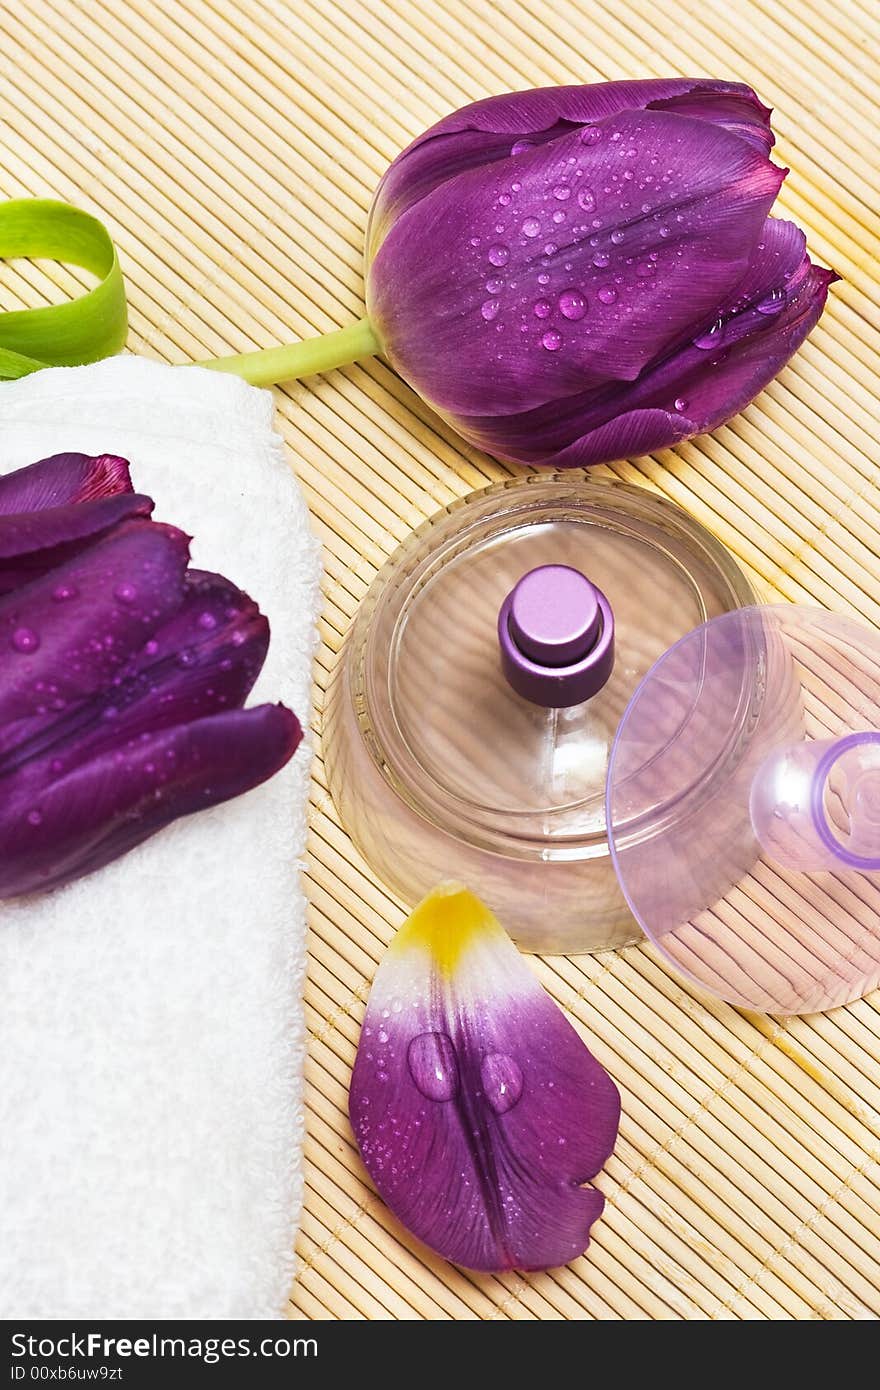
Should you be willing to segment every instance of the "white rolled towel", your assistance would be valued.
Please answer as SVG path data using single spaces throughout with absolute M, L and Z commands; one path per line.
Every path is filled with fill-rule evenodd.
M 305 844 L 309 760 L 308 735 L 290 764 L 275 779 L 234 801 L 177 822 L 116 863 L 64 889 L 0 908 L 0 1318 L 261 1318 L 281 1316 L 288 1293 L 302 1189 L 304 1027 L 301 1000 L 305 961 L 305 902 L 298 875 Z M 272 425 L 272 397 L 233 378 L 194 368 L 174 368 L 128 356 L 81 368 L 48 370 L 0 387 L 0 472 L 64 451 L 118 454 L 130 460 L 135 488 L 155 498 L 156 515 L 193 535 L 193 564 L 225 575 L 256 599 L 272 625 L 270 652 L 250 703 L 284 701 L 308 727 L 311 665 L 316 639 L 320 560 L 303 497 Z

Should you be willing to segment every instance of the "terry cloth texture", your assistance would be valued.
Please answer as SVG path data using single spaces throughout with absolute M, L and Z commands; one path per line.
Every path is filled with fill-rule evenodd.
M 305 966 L 305 902 L 298 875 L 305 844 L 309 753 L 307 739 L 284 772 L 247 796 L 178 822 L 106 869 L 60 891 L 0 906 L 0 1318 L 264 1318 L 280 1316 L 289 1290 L 302 1190 L 304 1028 L 301 995 Z M 193 534 L 193 564 L 225 574 L 257 600 L 273 628 L 268 658 L 250 702 L 283 700 L 308 727 L 311 664 L 316 638 L 320 557 L 303 498 L 272 425 L 272 396 L 228 376 L 122 356 L 90 367 L 45 371 L 0 390 L 0 472 L 61 451 L 119 454 L 130 461 L 134 487 L 156 499 L 155 516 Z

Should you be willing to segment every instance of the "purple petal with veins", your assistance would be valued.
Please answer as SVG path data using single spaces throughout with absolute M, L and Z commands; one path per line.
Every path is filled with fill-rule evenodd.
M 544 991 L 492 914 L 461 885 L 444 885 L 422 902 L 395 938 L 378 970 L 370 996 L 351 1083 L 350 1114 L 359 1149 L 381 1196 L 409 1230 L 447 1259 L 478 1270 L 539 1269 L 567 1263 L 588 1247 L 590 1227 L 604 1207 L 601 1192 L 588 1184 L 608 1159 L 616 1139 L 620 1105 L 616 1087 Z
M 150 498 L 132 492 L 127 462 L 114 456 L 91 457 L 79 454 L 60 454 L 0 477 L 0 595 L 18 588 L 75 556 L 79 551 L 126 518 L 149 515 L 154 507 Z

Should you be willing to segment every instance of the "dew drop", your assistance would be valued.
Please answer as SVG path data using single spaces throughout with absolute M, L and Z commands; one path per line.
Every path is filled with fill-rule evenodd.
M 649 260 L 644 262 L 640 262 L 636 267 L 636 273 L 639 278 L 648 278 L 654 273 L 655 267 Z
M 499 301 L 495 298 L 485 300 L 482 304 L 480 312 L 485 321 L 491 321 L 496 317 L 499 309 Z
M 538 275 L 537 279 L 539 284 L 545 285 L 549 283 L 550 277 L 546 272 L 543 272 Z
M 27 820 L 28 824 L 34 827 L 38 827 L 42 824 L 43 818 L 42 813 L 37 809 L 33 809 L 27 813 Z
M 504 192 L 499 195 L 498 201 L 501 207 L 505 207 L 509 206 L 511 199 L 511 194 Z
M 541 339 L 542 345 L 547 351 L 555 352 L 561 347 L 562 341 L 561 336 L 556 330 L 548 330 Z
M 155 655 L 159 648 L 158 642 L 154 639 L 149 639 L 144 647 L 144 653 L 151 656 Z
M 569 320 L 577 321 L 584 317 L 586 310 L 586 302 L 583 296 L 577 290 L 571 289 L 563 292 L 559 299 L 559 308 L 562 315 Z
M 600 302 L 606 305 L 611 305 L 618 299 L 617 291 L 611 286 L 603 286 L 598 292 L 597 296 Z
M 437 1032 L 425 1032 L 412 1039 L 407 1050 L 407 1064 L 414 1083 L 425 1097 L 436 1102 L 443 1102 L 453 1099 L 459 1088 L 459 1070 L 454 1046 L 448 1034 Z
M 610 258 L 607 253 L 599 251 L 593 256 L 592 261 L 593 265 L 598 268 L 604 268 L 608 266 Z
M 40 645 L 39 635 L 31 628 L 23 626 L 16 629 L 11 636 L 11 645 L 15 651 L 24 654 L 28 654 L 37 650 Z
M 521 230 L 526 237 L 530 238 L 534 238 L 538 236 L 540 232 L 540 224 L 536 218 L 526 218 L 522 224 Z
M 669 237 L 670 233 L 670 228 L 666 225 L 661 225 L 658 230 L 660 237 L 665 239 Z
M 581 143 L 588 144 L 596 143 L 601 137 L 601 131 L 595 126 L 586 126 L 581 133 Z
M 497 267 L 505 266 L 509 258 L 509 250 L 507 246 L 499 243 L 490 247 L 488 253 L 488 258 L 491 264 Z
M 552 220 L 554 224 L 558 225 L 564 222 L 567 214 L 561 209 L 553 212 Z
M 687 407 L 688 402 L 684 397 L 677 397 L 674 401 L 674 409 L 678 412 L 683 412 Z
M 539 300 L 534 303 L 533 309 L 534 315 L 540 319 L 546 319 L 551 314 L 551 304 L 546 300 Z
M 498 295 L 503 288 L 504 283 L 502 279 L 495 277 L 486 281 L 485 288 L 488 294 L 493 295 Z
M 717 348 L 721 343 L 723 335 L 723 327 L 722 320 L 719 318 L 708 331 L 699 335 L 693 340 L 694 346 L 702 350 L 711 350 Z
M 534 142 L 527 139 L 522 139 L 515 142 L 511 148 L 511 155 L 515 156 L 525 152 L 534 147 Z
M 523 1089 L 523 1077 L 520 1067 L 510 1055 L 503 1053 L 492 1053 L 484 1057 L 481 1064 L 481 1081 L 486 1100 L 496 1113 L 503 1114 L 511 1110 L 521 1098 Z
M 757 311 L 764 315 L 774 315 L 782 309 L 785 299 L 785 291 L 780 288 L 776 288 L 756 305 Z
M 625 238 L 625 233 L 622 229 L 616 228 L 610 232 L 610 240 L 616 245 L 621 244 Z
M 115 590 L 115 596 L 120 602 L 128 604 L 133 603 L 137 597 L 137 589 L 132 583 L 121 583 Z
M 560 201 L 566 201 L 571 195 L 571 190 L 570 186 L 563 184 L 559 184 L 554 187 L 552 191 L 555 198 Z
M 595 194 L 588 188 L 583 188 L 579 191 L 577 201 L 582 210 L 589 213 L 595 210 L 596 204 Z
M 55 602 L 63 602 L 68 601 L 74 598 L 78 595 L 78 590 L 76 586 L 70 583 L 63 583 L 56 586 L 52 593 L 52 597 Z
M 624 171 L 623 176 L 624 180 L 631 181 L 634 177 L 633 170 L 628 169 Z
M 553 242 L 548 242 L 543 246 L 543 251 L 546 256 L 552 256 L 557 252 L 558 248 L 557 244 Z

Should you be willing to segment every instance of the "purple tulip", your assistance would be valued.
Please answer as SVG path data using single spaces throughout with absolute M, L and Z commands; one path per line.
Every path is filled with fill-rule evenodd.
M 372 329 L 391 365 L 469 441 L 499 456 L 529 465 L 584 466 L 663 448 L 719 425 L 746 405 L 781 369 L 819 319 L 834 273 L 812 265 L 799 228 L 768 216 L 786 172 L 771 163 L 770 112 L 746 85 L 699 79 L 669 79 L 535 90 L 489 98 L 453 113 L 416 140 L 388 169 L 375 196 L 368 234 L 367 308 Z
M 269 625 L 250 598 L 221 576 L 188 570 L 189 540 L 180 530 L 150 521 L 151 499 L 133 493 L 124 460 L 65 454 L 0 479 L 0 899 L 58 886 L 106 864 L 180 816 L 226 800 L 259 784 L 287 763 L 302 739 L 297 717 L 281 705 L 242 708 L 265 659 Z
M 491 911 L 462 885 L 451 883 L 436 888 L 414 911 L 395 937 L 377 971 L 368 1003 L 351 1082 L 349 1108 L 354 1133 L 364 1162 L 386 1204 L 416 1236 L 449 1260 L 478 1270 L 541 1269 L 567 1263 L 586 1249 L 592 1224 L 603 1211 L 604 1196 L 589 1184 L 611 1155 L 617 1136 L 621 1102 L 616 1087 L 536 979 Z

